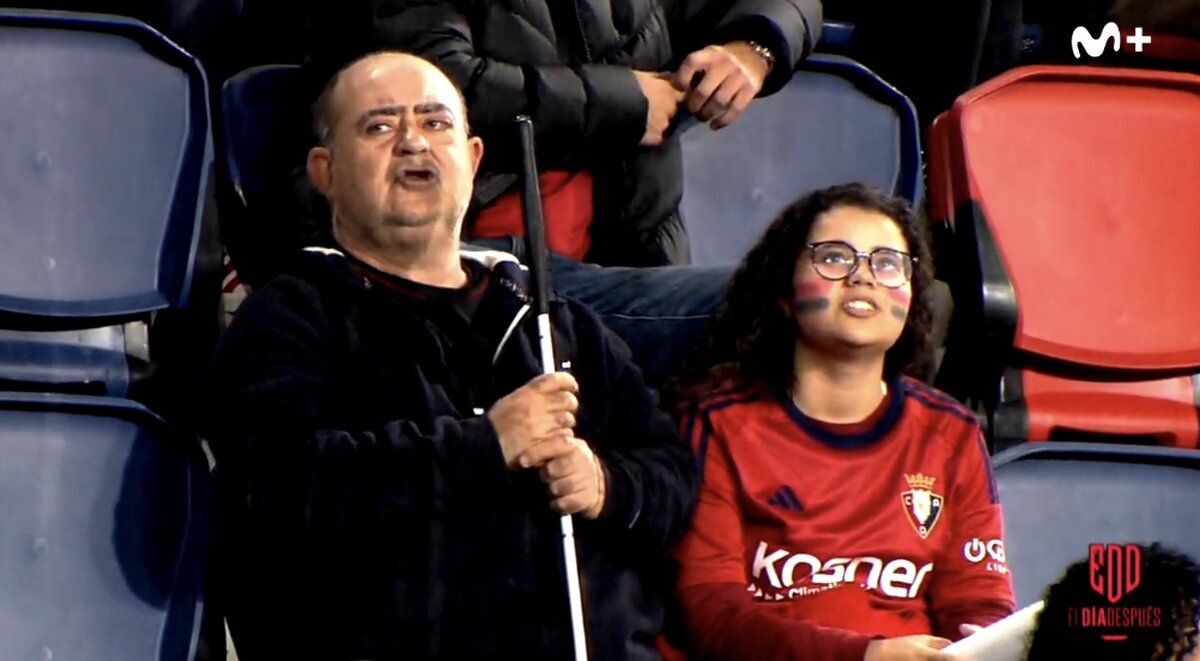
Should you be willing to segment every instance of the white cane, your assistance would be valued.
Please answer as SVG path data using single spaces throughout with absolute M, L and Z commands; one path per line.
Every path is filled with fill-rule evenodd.
M 534 305 L 543 375 L 556 372 L 554 351 L 549 314 L 549 296 L 547 254 L 543 216 L 534 146 L 533 124 L 529 117 L 520 115 L 517 119 L 522 153 L 521 175 L 522 185 L 522 201 L 526 241 L 526 260 L 531 275 Z M 572 515 L 565 514 L 560 517 L 562 541 L 576 661 L 586 661 L 588 657 L 580 582 Z

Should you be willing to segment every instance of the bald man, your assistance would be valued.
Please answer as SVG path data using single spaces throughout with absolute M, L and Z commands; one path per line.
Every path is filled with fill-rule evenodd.
M 649 582 L 685 525 L 698 490 L 689 451 L 666 416 L 658 411 L 625 345 L 582 306 L 556 298 L 551 307 L 557 359 L 567 371 L 542 377 L 525 272 L 508 253 L 462 251 L 458 238 L 484 145 L 468 132 L 461 94 L 446 77 L 426 61 L 396 53 L 379 53 L 354 61 L 330 81 L 318 105 L 324 135 L 307 159 L 309 177 L 331 204 L 336 247 L 309 250 L 284 273 L 246 298 L 214 359 L 210 375 L 212 442 L 223 479 L 219 594 L 241 659 L 570 659 L 572 641 L 558 516 L 575 514 L 588 638 L 593 659 L 652 659 L 663 610 Z

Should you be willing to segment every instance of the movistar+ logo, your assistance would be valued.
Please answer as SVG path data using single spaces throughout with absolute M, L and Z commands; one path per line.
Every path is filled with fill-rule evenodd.
M 1081 48 L 1092 58 L 1100 57 L 1111 42 L 1112 51 L 1119 51 L 1121 42 L 1121 32 L 1116 22 L 1109 22 L 1102 28 L 1099 37 L 1094 37 L 1085 26 L 1077 26 L 1072 33 L 1072 49 L 1075 59 L 1081 59 Z M 1125 41 L 1132 46 L 1135 52 L 1141 53 L 1144 45 L 1151 43 L 1152 39 L 1149 35 L 1143 35 L 1142 27 L 1135 27 L 1133 34 L 1125 36 Z

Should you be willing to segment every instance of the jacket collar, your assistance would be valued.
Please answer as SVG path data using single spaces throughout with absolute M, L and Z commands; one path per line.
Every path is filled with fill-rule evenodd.
M 461 257 L 481 264 L 491 272 L 495 281 L 523 302 L 528 303 L 532 301 L 530 275 L 527 267 L 519 262 L 515 256 L 502 250 L 460 250 Z M 312 246 L 303 249 L 306 264 L 315 261 L 324 262 L 349 283 L 360 289 L 365 289 L 369 287 L 364 277 L 354 268 L 349 259 L 341 249 L 322 246 Z M 551 302 L 558 302 L 562 300 L 552 292 Z

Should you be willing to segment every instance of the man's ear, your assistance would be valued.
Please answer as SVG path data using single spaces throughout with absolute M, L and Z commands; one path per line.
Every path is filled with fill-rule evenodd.
M 314 187 L 324 196 L 328 198 L 332 183 L 333 176 L 332 172 L 331 151 L 327 146 L 319 145 L 309 150 L 307 158 L 307 174 Z
M 468 138 L 468 149 L 470 150 L 472 166 L 472 176 L 476 174 L 482 158 L 484 147 L 482 139 L 477 136 L 472 136 Z

